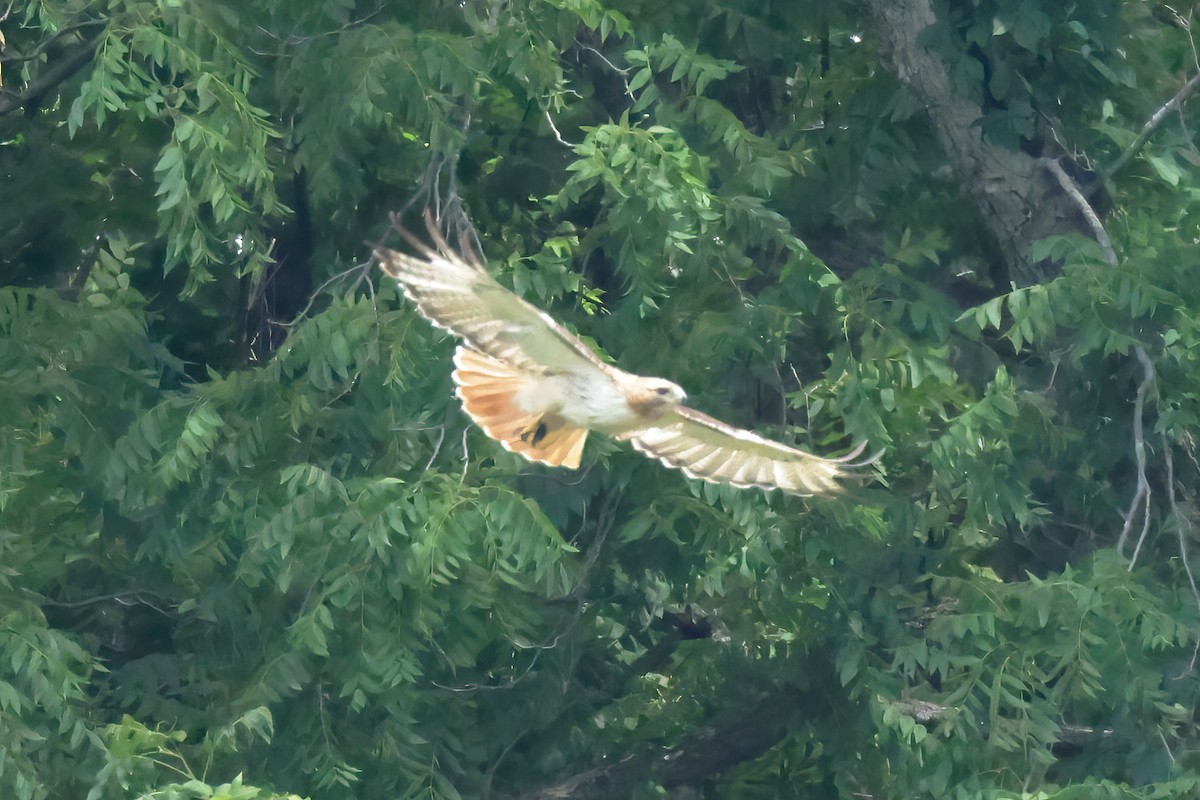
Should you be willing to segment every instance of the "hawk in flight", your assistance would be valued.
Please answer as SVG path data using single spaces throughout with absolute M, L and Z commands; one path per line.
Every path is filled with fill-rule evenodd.
M 507 449 L 531 461 L 577 469 L 589 430 L 629 441 L 639 451 L 694 478 L 742 487 L 776 488 L 799 495 L 835 494 L 840 488 L 838 480 L 874 458 L 854 464 L 866 443 L 842 458 L 822 458 L 733 427 L 684 405 L 685 391 L 662 378 L 636 376 L 606 364 L 554 319 L 493 280 L 464 237 L 457 252 L 450 248 L 427 213 L 426 221 L 433 248 L 402 228 L 398 230 L 416 252 L 415 256 L 380 247 L 374 253 L 383 270 L 396 280 L 424 318 L 463 339 L 454 354 L 456 392 L 471 419 Z

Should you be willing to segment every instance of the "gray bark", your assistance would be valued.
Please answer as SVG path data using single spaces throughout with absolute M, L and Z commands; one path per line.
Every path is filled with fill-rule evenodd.
M 1030 258 L 1030 243 L 1050 235 L 1085 230 L 1073 205 L 1034 156 L 987 143 L 977 122 L 983 114 L 978 105 L 955 91 L 947 63 L 920 43 L 923 32 L 938 23 L 930 0 L 864 0 L 883 50 L 884 61 L 894 75 L 916 97 L 926 111 L 933 134 L 945 152 L 964 193 L 972 200 L 1000 249 L 1012 278 L 1022 285 L 1044 279 L 1054 266 L 1035 263 Z

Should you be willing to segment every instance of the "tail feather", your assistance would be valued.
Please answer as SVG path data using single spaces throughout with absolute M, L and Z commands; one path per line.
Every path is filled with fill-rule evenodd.
M 582 451 L 586 440 L 587 433 L 586 429 L 565 426 L 559 429 L 560 433 L 551 443 L 543 443 L 543 449 L 548 460 L 573 468 L 578 467 L 581 460 Z
M 575 427 L 553 413 L 530 412 L 522 407 L 518 400 L 518 394 L 528 383 L 529 377 L 519 369 L 471 349 L 461 346 L 456 350 L 454 361 L 457 368 L 452 375 L 465 411 L 488 435 L 497 440 L 507 449 L 532 461 L 554 466 L 578 468 L 588 432 L 586 428 Z

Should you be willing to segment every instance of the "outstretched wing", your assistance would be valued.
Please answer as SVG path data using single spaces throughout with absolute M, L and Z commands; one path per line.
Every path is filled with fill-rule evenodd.
M 629 433 L 627 437 L 636 449 L 670 467 L 679 469 L 692 478 L 728 483 L 738 487 L 778 488 L 790 493 L 802 495 L 833 494 L 841 490 L 840 480 L 854 474 L 848 470 L 872 462 L 877 456 L 852 464 L 865 447 L 865 442 L 844 457 L 827 459 L 768 440 L 748 431 L 735 428 L 694 409 L 678 406 L 656 420 L 654 426 Z
M 375 255 L 384 271 L 400 283 L 406 295 L 424 316 L 433 323 L 463 338 L 471 348 L 504 362 L 540 374 L 550 371 L 576 372 L 591 367 L 607 374 L 607 367 L 586 346 L 549 316 L 497 283 L 473 255 L 465 241 L 460 255 L 449 247 L 427 213 L 426 224 L 435 250 L 401 227 L 398 231 L 420 255 L 414 256 L 380 247 L 375 250 Z

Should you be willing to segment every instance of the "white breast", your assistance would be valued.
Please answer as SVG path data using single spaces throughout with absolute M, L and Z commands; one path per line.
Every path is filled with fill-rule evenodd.
M 627 404 L 625 395 L 611 378 L 598 370 L 589 370 L 561 375 L 548 376 L 529 385 L 518 394 L 518 404 L 531 413 L 556 413 L 574 425 L 609 434 L 621 433 L 637 426 L 640 421 Z

